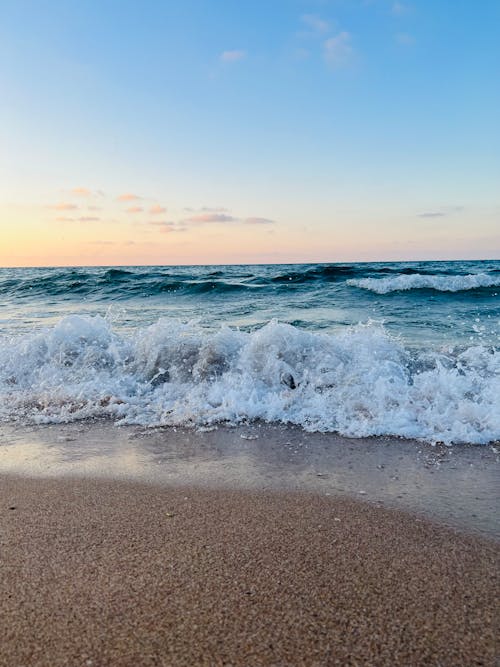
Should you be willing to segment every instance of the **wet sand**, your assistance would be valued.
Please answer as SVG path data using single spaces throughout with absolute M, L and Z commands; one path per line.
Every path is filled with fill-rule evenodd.
M 232 428 L 224 426 L 202 431 L 188 428 L 142 428 L 138 426 L 117 426 L 106 420 L 90 420 L 64 424 L 36 426 L 0 424 L 0 474 L 19 474 L 29 477 L 95 477 L 153 483 L 161 485 L 251 490 L 306 491 L 323 494 L 351 496 L 393 508 L 420 514 L 440 523 L 488 537 L 500 538 L 500 443 L 491 446 L 457 445 L 452 447 L 434 446 L 416 441 L 385 437 L 379 438 L 349 439 L 333 433 L 310 433 L 289 425 L 254 423 Z
M 0 612 L 1 622 L 0 665 L 50 666 L 233 665 L 494 665 L 499 563 L 499 543 L 448 529 L 410 514 L 349 499 L 296 491 L 253 491 L 163 486 L 116 480 L 31 478 L 5 475 L 0 478 Z

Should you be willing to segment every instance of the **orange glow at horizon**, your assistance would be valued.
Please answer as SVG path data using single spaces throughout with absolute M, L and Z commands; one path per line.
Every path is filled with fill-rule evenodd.
M 63 266 L 282 263 L 356 261 L 380 261 L 422 259 L 489 258 L 495 233 L 494 219 L 490 222 L 491 236 L 476 240 L 473 225 L 461 225 L 469 232 L 452 238 L 447 224 L 424 223 L 410 235 L 395 215 L 391 218 L 386 215 L 381 222 L 352 213 L 331 223 L 325 215 L 317 214 L 318 223 L 302 224 L 303 213 L 284 221 L 256 215 L 247 210 L 243 217 L 225 208 L 176 208 L 153 201 L 140 201 L 140 205 L 128 206 L 129 202 L 144 199 L 130 193 L 116 197 L 105 197 L 80 186 L 70 191 L 69 199 L 50 204 L 0 206 L 0 267 Z

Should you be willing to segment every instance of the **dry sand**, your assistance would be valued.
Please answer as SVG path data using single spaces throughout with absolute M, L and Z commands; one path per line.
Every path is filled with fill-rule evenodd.
M 35 480 L 5 476 L 0 479 L 0 664 L 12 667 L 33 666 L 252 665 L 437 665 L 495 665 L 495 596 L 498 592 L 499 544 L 453 532 L 410 515 L 354 501 L 302 493 L 266 493 L 165 488 L 124 482 L 85 480 Z

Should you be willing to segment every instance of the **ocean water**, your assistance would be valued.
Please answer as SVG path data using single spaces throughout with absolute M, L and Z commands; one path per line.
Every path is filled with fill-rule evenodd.
M 476 262 L 425 262 L 235 266 L 0 269 L 0 420 L 22 423 L 55 423 L 95 417 L 109 417 L 119 424 L 211 426 L 218 423 L 238 424 L 254 420 L 296 424 L 309 431 L 337 432 L 348 436 L 393 435 L 435 442 L 483 444 L 500 440 L 500 261 Z

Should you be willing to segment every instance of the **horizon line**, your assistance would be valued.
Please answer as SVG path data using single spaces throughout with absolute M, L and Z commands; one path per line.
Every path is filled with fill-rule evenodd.
M 277 266 L 292 265 L 343 264 L 369 264 L 392 263 L 425 263 L 438 262 L 442 263 L 446 262 L 450 263 L 455 262 L 493 262 L 500 261 L 500 258 L 495 258 L 467 259 L 462 258 L 458 259 L 425 259 L 397 260 L 393 259 L 389 260 L 357 260 L 307 261 L 272 262 L 201 263 L 145 264 L 70 264 L 38 265 L 28 265 L 22 266 L 16 265 L 0 266 L 0 270 L 9 269 L 41 269 L 86 268 L 108 268 L 161 267 L 196 267 L 205 266 L 209 267 L 220 266 L 266 266 L 273 265 Z

